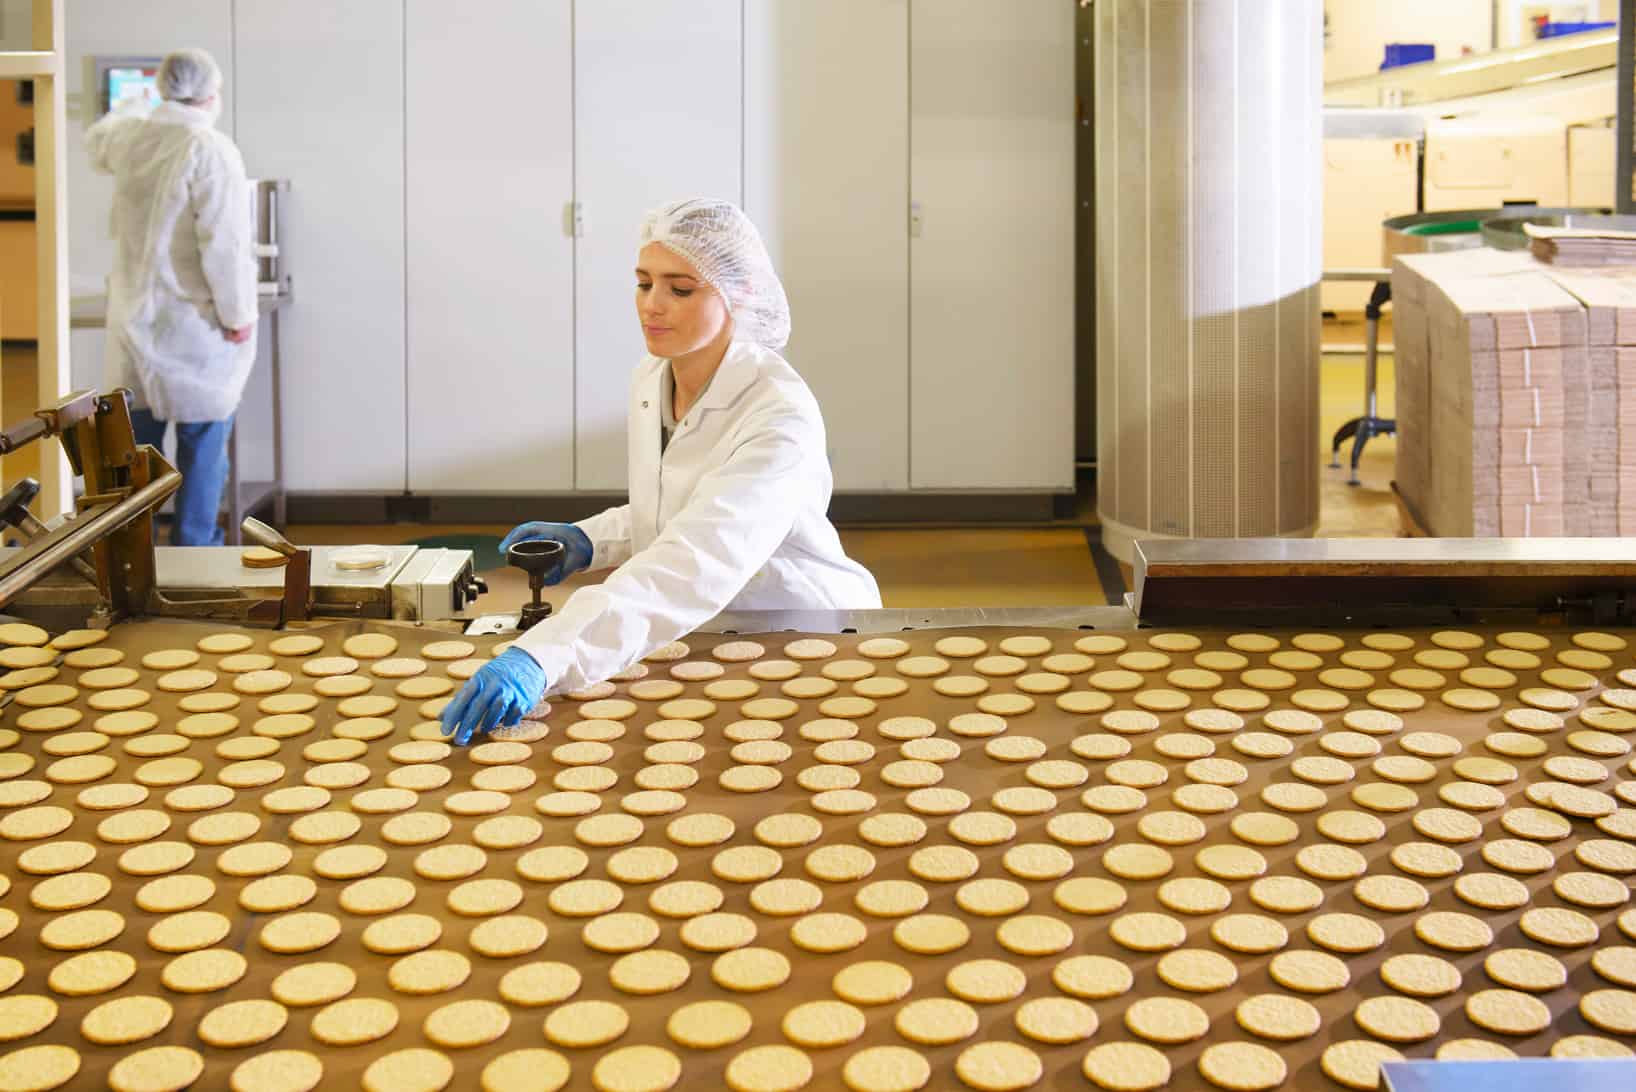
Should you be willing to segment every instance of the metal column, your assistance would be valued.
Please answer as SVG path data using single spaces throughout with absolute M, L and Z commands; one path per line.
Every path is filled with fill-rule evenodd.
M 1636 171 L 1636 106 L 1633 102 L 1633 93 L 1636 89 L 1636 0 L 1620 0 L 1619 16 L 1616 88 L 1617 92 L 1615 198 L 1616 211 L 1623 214 L 1636 213 L 1636 201 L 1632 197 L 1633 175 Z

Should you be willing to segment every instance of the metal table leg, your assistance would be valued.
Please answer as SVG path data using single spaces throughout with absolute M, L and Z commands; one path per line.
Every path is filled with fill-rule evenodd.
M 229 458 L 229 470 L 227 491 L 228 497 L 228 520 L 226 530 L 226 543 L 236 547 L 242 544 L 240 526 L 243 521 L 240 485 L 241 469 L 240 432 L 236 412 L 228 444 Z
M 1365 365 L 1365 397 L 1364 414 L 1343 424 L 1333 436 L 1331 469 L 1339 469 L 1339 448 L 1349 437 L 1353 440 L 1348 485 L 1360 485 L 1358 470 L 1363 450 L 1368 441 L 1375 436 L 1396 435 L 1395 420 L 1378 416 L 1378 396 L 1377 385 L 1379 324 L 1383 305 L 1390 301 L 1391 287 L 1389 279 L 1376 282 L 1365 310 L 1366 326 Z
M 281 531 L 287 527 L 287 498 L 285 486 L 282 415 L 280 323 L 278 309 L 270 313 L 270 353 L 272 409 L 273 501 L 273 524 Z

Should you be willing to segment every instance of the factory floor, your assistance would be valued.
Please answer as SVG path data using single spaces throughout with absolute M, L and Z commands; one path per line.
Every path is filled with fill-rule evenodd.
M 1087 479 L 1073 516 L 1051 526 L 1016 528 L 847 527 L 841 533 L 848 553 L 876 574 L 887 606 L 906 608 L 973 605 L 1058 606 L 1117 601 L 1129 576 L 1096 551 L 1094 488 Z M 1347 486 L 1345 470 L 1324 470 L 1319 534 L 1330 537 L 1396 536 L 1399 519 L 1390 492 L 1395 440 L 1383 437 L 1368 444 L 1361 466 L 1361 486 Z M 291 540 L 307 544 L 387 543 L 448 541 L 477 547 L 495 604 L 515 604 L 527 594 L 521 573 L 504 565 L 493 547 L 508 528 L 499 526 L 313 524 L 289 527 Z M 1344 421 L 1359 414 L 1363 398 L 1363 357 L 1354 353 L 1325 353 L 1321 366 L 1321 410 L 1322 462 L 1328 463 L 1328 439 Z M 20 421 L 36 408 L 33 351 L 9 344 L 0 350 L 0 392 L 5 423 Z M 0 460 L 0 480 L 8 484 L 37 471 L 37 454 L 29 448 Z M 1325 344 L 1361 344 L 1361 322 L 1325 322 Z M 1390 356 L 1384 356 L 1379 381 L 1382 415 L 1391 416 L 1393 386 Z M 573 580 L 552 598 L 578 584 Z M 1389 325 L 1381 339 L 1389 344 Z

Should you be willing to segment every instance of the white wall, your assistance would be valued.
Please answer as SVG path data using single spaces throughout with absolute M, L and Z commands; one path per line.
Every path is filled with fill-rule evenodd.
M 1618 0 L 1572 0 L 1553 2 L 1546 0 L 1498 0 L 1496 5 L 1499 10 L 1498 41 L 1501 47 L 1519 45 L 1534 40 L 1534 17 L 1546 15 L 1554 22 L 1586 22 L 1615 21 L 1618 16 Z
M 1004 0 L 963 0 L 954 8 L 926 0 L 698 0 L 670 6 L 639 0 L 488 0 L 454 10 L 430 0 L 67 0 L 79 117 L 94 109 L 90 56 L 164 53 L 183 44 L 207 47 L 227 70 L 226 117 L 252 175 L 290 180 L 283 230 L 295 299 L 282 315 L 287 483 L 297 492 L 615 492 L 625 487 L 625 405 L 630 374 L 643 352 L 630 297 L 638 226 L 645 211 L 675 197 L 710 194 L 744 203 L 761 225 L 789 286 L 795 322 L 789 358 L 812 384 L 826 415 L 839 490 L 1054 489 L 1072 483 L 1072 9 L 1058 0 L 1028 0 L 1025 20 Z M 105 233 L 110 184 L 90 174 L 76 134 L 70 142 L 71 274 L 79 292 L 100 290 L 113 254 Z M 911 158 L 930 232 L 908 240 Z M 100 345 L 76 335 L 75 371 L 100 374 Z M 479 61 L 488 91 L 474 98 L 450 58 Z M 582 235 L 565 234 L 561 214 L 575 200 L 584 210 Z
M 689 0 L 684 4 L 654 4 L 649 0 L 591 0 L 576 5 L 574 32 L 575 120 L 573 154 L 576 196 L 585 210 L 584 230 L 576 248 L 576 379 L 574 387 L 577 488 L 588 491 L 622 491 L 626 484 L 626 421 L 630 375 L 645 351 L 634 313 L 635 258 L 642 216 L 660 204 L 689 196 L 710 196 L 742 203 L 743 42 L 740 0 Z
M 407 269 L 409 487 L 416 491 L 562 492 L 573 489 L 573 239 L 563 230 L 562 207 L 573 195 L 570 147 L 573 133 L 571 0 L 489 0 L 454 7 L 438 0 L 408 0 L 406 97 Z M 484 57 L 483 107 L 452 89 L 446 59 L 459 54 Z
M 1386 43 L 1435 43 L 1438 60 L 1459 57 L 1465 47 L 1478 54 L 1534 41 L 1533 17 L 1543 14 L 1558 22 L 1616 21 L 1620 0 L 1568 0 L 1564 3 L 1534 0 L 1324 0 L 1328 22 L 1324 70 L 1326 83 L 1378 72 Z
M 1439 60 L 1460 56 L 1464 47 L 1481 54 L 1491 50 L 1494 28 L 1492 0 L 1326 0 L 1327 29 L 1323 79 L 1329 82 L 1378 72 L 1387 43 L 1434 43 Z
M 247 167 L 253 176 L 289 179 L 291 187 L 281 231 L 289 249 L 295 299 L 280 318 L 285 373 L 286 475 L 291 490 L 398 492 L 406 487 L 404 179 L 404 29 L 402 0 L 241 0 L 234 6 L 238 67 L 233 107 Z
M 911 30 L 911 186 L 923 223 L 911 246 L 911 485 L 923 489 L 1015 488 L 1066 489 L 1073 485 L 1074 308 L 1075 300 L 1072 212 L 1075 192 L 1073 7 L 1050 0 L 1019 0 L 999 6 L 988 0 L 914 0 Z
M 823 6 L 779 0 L 749 0 L 746 6 L 745 208 L 760 228 L 792 302 L 792 336 L 785 355 L 811 386 L 830 421 L 829 449 L 838 490 L 903 490 L 909 486 L 909 436 L 903 425 L 909 413 L 909 172 L 909 0 L 824 0 Z

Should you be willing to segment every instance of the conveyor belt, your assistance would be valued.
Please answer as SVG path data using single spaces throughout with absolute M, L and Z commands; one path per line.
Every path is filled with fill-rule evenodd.
M 1636 1046 L 1630 1032 L 1598 1030 L 1577 1007 L 1593 991 L 1613 1006 L 1636 1002 L 1636 982 L 1609 981 L 1590 967 L 1595 952 L 1624 948 L 1636 955 L 1636 915 L 1628 906 L 1574 907 L 1553 890 L 1553 881 L 1570 872 L 1594 872 L 1574 851 L 1598 839 L 1636 847 L 1636 778 L 1628 754 L 1591 756 L 1569 742 L 1587 709 L 1636 703 L 1618 673 L 1635 668 L 1627 632 L 1581 642 L 1620 646 L 1568 690 L 1540 680 L 1559 655 L 1576 659 L 1575 631 L 1544 630 L 1539 668 L 1514 669 L 1514 684 L 1498 676 L 1460 680 L 1460 668 L 1436 668 L 1435 675 L 1398 676 L 1417 657 L 1475 666 L 1502 649 L 1496 629 L 1476 629 L 1466 638 L 1407 630 L 1410 647 L 1383 654 L 1392 664 L 1349 675 L 1319 675 L 1343 666 L 1340 656 L 1363 650 L 1380 632 L 1336 632 L 1345 647 L 1313 653 L 1317 667 L 1269 672 L 1269 660 L 1293 650 L 1294 631 L 1257 633 L 1248 643 L 1225 632 L 1192 630 L 1200 646 L 1147 631 L 1093 633 L 1023 628 L 960 630 L 996 655 L 1002 640 L 1027 634 L 1047 638 L 1051 652 L 1020 656 L 1024 664 L 985 663 L 979 672 L 975 658 L 946 655 L 947 671 L 983 693 L 954 697 L 933 691 L 934 678 L 902 675 L 902 657 L 863 657 L 858 636 L 831 636 L 835 655 L 793 663 L 799 679 L 822 679 L 825 672 L 903 679 L 907 691 L 866 708 L 837 709 L 803 696 L 783 709 L 750 708 L 779 718 L 732 732 L 739 737 L 775 736 L 791 750 L 781 763 L 774 747 L 741 757 L 769 763 L 783 776 L 768 792 L 730 793 L 717 780 L 735 764 L 728 728 L 748 716 L 741 701 L 664 708 L 664 701 L 637 700 L 634 715 L 578 728 L 585 706 L 560 700 L 548 720 L 550 734 L 514 763 L 539 780 L 508 795 L 501 815 L 533 817 L 543 824 L 537 840 L 516 848 L 487 850 L 485 866 L 470 878 L 518 884 L 522 902 L 508 912 L 545 923 L 549 939 L 537 951 L 499 959 L 475 954 L 467 938 L 480 919 L 451 912 L 447 900 L 465 880 L 434 880 L 415 875 L 415 859 L 429 846 L 391 846 L 380 836 L 392 814 L 361 814 L 361 830 L 343 844 L 384 846 L 387 862 L 379 874 L 412 880 L 415 900 L 402 911 L 435 916 L 443 927 L 434 947 L 464 955 L 471 975 L 456 988 L 424 998 L 396 992 L 387 977 L 396 958 L 370 953 L 361 936 L 375 918 L 348 912 L 340 903 L 349 881 L 315 873 L 315 862 L 328 847 L 289 838 L 296 815 L 268 813 L 268 794 L 303 784 L 317 765 L 302 757 L 307 745 L 336 735 L 360 734 L 337 711 L 337 700 L 321 697 L 303 733 L 277 740 L 282 777 L 194 815 L 168 809 L 162 786 L 136 807 L 170 813 L 170 828 L 149 840 L 190 844 L 189 825 L 202 815 L 241 811 L 259 816 L 261 828 L 246 840 L 287 846 L 293 853 L 279 873 L 314 877 L 317 895 L 298 909 L 333 916 L 341 931 L 334 942 L 302 955 L 268 953 L 258 941 L 272 917 L 239 908 L 239 894 L 252 879 L 223 875 L 216 862 L 229 847 L 199 845 L 183 872 L 210 878 L 214 896 L 196 908 L 219 912 L 232 922 L 220 945 L 249 959 L 244 977 L 215 993 L 181 994 L 164 987 L 160 977 L 175 955 L 154 951 L 145 938 L 163 916 L 135 905 L 138 890 L 153 877 L 127 875 L 119 865 L 127 846 L 109 844 L 97 832 L 109 815 L 75 803 L 92 786 L 52 784 L 54 758 L 42 750 L 58 733 L 24 733 L 0 753 L 31 754 L 36 765 L 0 783 L 0 795 L 37 779 L 46 795 L 28 806 L 67 808 L 72 824 L 49 839 L 0 842 L 0 874 L 10 881 L 0 904 L 18 916 L 0 954 L 22 961 L 22 977 L 0 997 L 50 996 L 58 1006 L 57 1019 L 38 1032 L 5 1044 L 0 1054 L 40 1044 L 64 1044 L 83 1062 L 70 1087 L 105 1087 L 114 1064 L 147 1048 L 174 1045 L 198 1051 L 205 1065 L 197 1088 L 226 1088 L 233 1068 L 247 1058 L 271 1050 L 311 1050 L 324 1065 L 323 1087 L 354 1088 L 375 1059 L 398 1050 L 433 1046 L 423 1030 L 427 1016 L 453 1001 L 499 1000 L 502 977 L 525 963 L 555 961 L 572 965 L 583 978 L 574 999 L 612 1001 L 625 1009 L 631 1026 L 616 1042 L 586 1050 L 552 1046 L 541 1025 L 557 1006 L 506 1005 L 510 1022 L 492 1043 L 443 1052 L 453 1059 L 455 1088 L 478 1088 L 479 1074 L 496 1057 L 521 1048 L 553 1048 L 572 1065 L 571 1089 L 589 1089 L 601 1060 L 639 1044 L 663 1048 L 681 1065 L 680 1084 L 724 1088 L 729 1063 L 752 1046 L 787 1044 L 780 1022 L 797 1004 L 834 999 L 836 972 L 863 961 L 886 961 L 906 969 L 913 984 L 900 1000 L 862 1007 L 867 1027 L 853 1043 L 807 1051 L 815 1090 L 841 1088 L 848 1059 L 871 1047 L 907 1047 L 924 1056 L 931 1069 L 927 1088 L 963 1087 L 955 1069 L 963 1051 L 984 1041 L 1025 1046 L 1040 1061 L 1040 1088 L 1089 1087 L 1081 1065 L 1093 1047 L 1115 1041 L 1142 1041 L 1122 1024 L 1135 1000 L 1160 997 L 1189 1001 L 1208 1016 L 1209 1030 L 1201 1039 L 1157 1047 L 1172 1064 L 1171 1089 L 1209 1088 L 1197 1062 L 1206 1048 L 1224 1042 L 1262 1043 L 1288 1065 L 1284 1088 L 1340 1088 L 1320 1070 L 1324 1049 L 1346 1040 L 1370 1039 L 1352 1017 L 1361 1001 L 1395 994 L 1380 978 L 1388 956 L 1418 953 L 1450 962 L 1464 982 L 1452 995 L 1425 999 L 1441 1026 L 1431 1039 L 1398 1048 L 1411 1058 L 1466 1037 L 1502 1043 L 1522 1056 L 1542 1056 L 1573 1036 L 1598 1036 L 1598 1043 Z M 1368 874 L 1408 878 L 1389 854 L 1401 844 L 1434 841 L 1413 827 L 1416 809 L 1447 808 L 1475 817 L 1480 840 L 1448 843 L 1462 858 L 1463 873 L 1497 872 L 1480 856 L 1483 845 L 1512 835 L 1502 825 L 1507 812 L 1532 807 L 1524 791 L 1549 779 L 1543 764 L 1566 756 L 1598 762 L 1608 777 L 1593 788 L 1617 802 L 1618 818 L 1569 820 L 1567 837 L 1541 842 L 1556 865 L 1524 876 L 1528 905 L 1494 913 L 1467 904 L 1454 891 L 1455 877 L 1419 878 L 1430 899 L 1424 908 L 1382 914 L 1352 894 L 1353 880 L 1315 880 L 1322 903 L 1299 913 L 1274 913 L 1252 897 L 1253 878 L 1221 879 L 1232 904 L 1223 912 L 1275 918 L 1288 932 L 1287 950 L 1322 950 L 1306 927 L 1325 914 L 1356 914 L 1379 922 L 1385 942 L 1375 950 L 1343 955 L 1349 983 L 1326 995 L 1297 995 L 1269 977 L 1274 953 L 1246 955 L 1223 948 L 1210 932 L 1220 913 L 1189 914 L 1167 908 L 1158 897 L 1164 882 L 1205 876 L 1194 859 L 1201 848 L 1241 843 L 1228 824 L 1248 812 L 1277 813 L 1260 795 L 1270 784 L 1301 784 L 1291 765 L 1302 759 L 1331 759 L 1317 768 L 1351 780 L 1320 787 L 1321 811 L 1283 812 L 1299 828 L 1295 841 L 1259 847 L 1267 876 L 1310 879 L 1296 863 L 1301 848 L 1330 841 L 1316 830 L 1320 816 L 1344 811 L 1377 816 L 1385 837 L 1352 846 L 1367 862 Z M 524 854 L 547 846 L 578 846 L 579 818 L 542 815 L 535 803 L 571 768 L 554 749 L 578 736 L 610 738 L 606 763 L 618 781 L 597 795 L 598 816 L 656 802 L 632 798 L 654 739 L 681 739 L 698 723 L 698 761 L 667 763 L 666 775 L 690 765 L 699 775 L 674 801 L 682 811 L 644 816 L 634 843 L 675 855 L 675 872 L 655 883 L 623 885 L 621 911 L 648 915 L 659 927 L 653 947 L 685 958 L 689 979 L 680 989 L 635 997 L 610 984 L 610 969 L 619 957 L 591 950 L 581 941 L 585 920 L 553 912 L 549 897 L 560 884 L 528 880 L 517 871 Z M 125 917 L 123 931 L 105 946 L 132 954 L 135 976 L 112 992 L 87 998 L 55 994 L 48 975 L 72 953 L 50 950 L 40 940 L 41 928 L 67 913 L 31 907 L 31 895 L 46 879 L 19 868 L 19 854 L 44 842 L 83 841 L 96 849 L 84 871 L 102 873 L 113 882 L 94 907 Z M 292 1008 L 281 1032 L 265 1042 L 233 1050 L 205 1046 L 197 1035 L 198 1021 L 229 1001 L 267 998 L 278 974 L 305 963 L 338 961 L 357 970 L 354 996 L 390 1000 L 401 1017 L 391 1034 L 361 1046 L 325 1047 L 309 1032 L 315 1009 Z M 823 834 L 808 845 L 776 847 L 780 879 L 805 879 L 822 902 L 815 911 L 850 915 L 866 938 L 854 949 L 817 956 L 796 947 L 790 927 L 800 919 L 763 914 L 753 904 L 756 882 L 732 882 L 712 872 L 718 853 L 759 844 L 755 825 L 770 814 L 813 815 Z M 753 945 L 785 956 L 793 972 L 785 983 L 764 992 L 736 993 L 712 982 L 716 954 L 693 950 L 680 939 L 682 921 L 649 910 L 648 897 L 664 882 L 712 884 L 723 896 L 720 911 L 743 915 L 757 926 Z M 1153 844 L 1137 828 L 1167 811 L 1174 826 L 1187 826 L 1186 808 L 1216 804 L 1171 794 L 1205 772 L 1181 756 L 1207 748 L 1245 767 L 1234 807 L 1201 815 L 1203 840 L 1168 847 L 1174 870 L 1153 879 L 1117 879 L 1102 865 L 1110 847 Z M 1566 968 L 1566 985 L 1539 994 L 1554 1020 L 1547 1030 L 1517 1038 L 1475 1028 L 1464 1012 L 1466 997 L 1495 987 L 1482 962 L 1499 949 L 1522 948 L 1548 953 Z M 1007 962 L 1022 972 L 1026 985 L 1021 997 L 976 1005 L 978 1028 L 967 1040 L 928 1048 L 905 1040 L 894 1027 L 895 1016 L 912 1000 L 951 997 L 945 979 L 957 966 L 978 958 Z M 1127 994 L 1088 1001 L 1098 1020 L 1090 1038 L 1060 1045 L 1040 1044 L 1019 1032 L 1017 1010 L 1030 999 L 1068 996 L 1054 984 L 1053 971 L 1070 958 L 1103 954 L 1129 966 L 1135 981 Z M 1519 774 L 1493 809 L 1456 808 L 1440 799 L 1462 757 L 1502 758 L 1483 746 L 1491 732 L 1515 731 L 1500 722 L 1505 712 L 1560 701 L 1566 726 L 1527 734 L 1545 742 L 1536 759 L 1505 758 Z M 1185 927 L 1185 946 L 1226 955 L 1237 967 L 1236 982 L 1225 990 L 1191 994 L 1171 987 L 1158 976 L 1161 954 L 1130 951 L 1114 939 L 1116 922 L 1132 913 L 1165 913 Z M 1429 731 L 1457 740 L 1460 754 L 1427 757 L 1431 780 L 1407 785 L 1419 807 L 1403 812 L 1375 812 L 1348 797 L 1361 786 L 1384 781 L 1370 757 L 1331 754 L 1324 744 L 1379 742 L 1382 756 L 1406 756 L 1405 736 Z M 956 951 L 930 956 L 910 953 L 893 939 L 899 919 L 871 916 L 854 901 L 868 885 L 889 881 L 923 890 L 926 913 L 965 921 L 971 939 Z M 356 787 L 334 790 L 321 810 L 349 812 L 358 794 L 386 786 L 400 762 L 392 748 L 428 734 L 436 702 L 399 701 L 388 733 L 355 759 L 367 775 Z M 81 1037 L 80 1022 L 99 1003 L 129 995 L 161 997 L 174 1007 L 174 1019 L 149 1040 L 100 1048 Z M 755 1025 L 740 1043 L 694 1051 L 667 1036 L 666 1021 L 681 1006 L 716 999 L 744 1007 Z M 1301 996 L 1323 1015 L 1317 1032 L 1288 1044 L 1260 1039 L 1239 1027 L 1234 1012 L 1251 995 Z M 933 737 L 960 747 L 960 757 L 891 774 L 940 776 L 936 801 L 882 779 L 916 724 L 899 720 L 882 731 L 883 721 L 925 717 Z M 1112 835 L 1097 845 L 1063 844 L 1067 829 L 1086 832 L 1098 824 L 1061 816 L 1091 816 L 1084 791 L 1117 780 L 1165 779 L 1145 789 L 1145 805 L 1106 815 Z M 188 647 L 221 627 L 145 622 L 116 627 L 101 646 L 124 652 L 124 664 L 135 668 L 147 652 Z M 159 724 L 138 736 L 110 738 L 98 752 L 115 758 L 116 768 L 92 784 L 132 783 L 145 775 L 125 749 L 131 742 L 174 731 L 182 714 L 175 697 L 156 689 L 159 672 L 139 668 Z M 1597 926 L 1598 941 L 1588 947 L 1549 948 L 1523 936 L 1518 921 L 1530 908 L 1571 907 Z M 1492 927 L 1493 942 L 1465 954 L 1437 950 L 1416 938 L 1414 926 L 1426 913 L 1472 914 Z M 258 735 L 257 697 L 243 696 L 234 711 L 239 725 L 225 736 L 183 739 L 180 754 L 199 761 L 195 784 L 215 784 L 228 764 L 216 750 L 227 741 Z M 1068 943 L 1061 951 L 1021 956 L 996 941 L 1005 920 L 1036 915 L 1056 920 Z M 453 775 L 444 788 L 419 793 L 409 811 L 446 815 L 447 801 L 485 770 L 468 751 L 428 757 Z M 964 844 L 949 828 L 964 798 L 965 813 L 1014 811 L 1015 835 L 996 845 Z M 915 852 L 934 846 L 964 847 L 977 862 L 971 877 L 935 882 L 909 870 Z M 1128 900 L 1105 913 L 1075 913 L 1057 903 L 1074 901 L 1060 885 L 1075 878 L 1116 879 Z M 447 635 L 385 625 L 331 625 L 316 631 L 326 638 L 320 656 L 339 655 L 342 640 L 357 632 L 394 633 L 404 658 Z M 817 808 L 864 797 L 814 799 L 799 775 L 821 765 L 828 784 L 847 784 L 855 773 L 874 806 L 861 813 L 825 814 Z M 833 883 L 808 874 L 814 850 L 846 844 L 867 852 L 868 876 Z M 710 846 L 682 846 L 666 834 L 676 817 L 706 812 L 726 816 L 734 824 L 727 841 Z M 893 847 L 869 843 L 860 828 L 872 815 L 916 816 L 927 828 L 919 843 Z M 1026 909 L 980 918 L 961 909 L 972 881 L 1026 893 Z M 1404 711 L 1402 728 L 1370 736 L 1342 723 L 1348 713 L 1413 702 L 1416 694 L 1425 706 Z M 1018 846 L 1057 847 L 1069 855 L 1065 877 L 1024 879 L 1030 868 L 1006 854 Z M 713 663 L 710 650 L 729 641 L 762 640 L 766 655 L 758 663 L 784 658 L 783 647 L 802 635 L 694 637 L 687 663 Z M 1593 713 L 1600 735 L 1575 738 L 1579 748 L 1617 749 L 1636 726 L 1636 716 Z M 1031 709 L 996 718 L 969 718 L 986 698 L 1020 693 L 1020 685 L 1038 690 Z M 1049 767 L 997 758 L 985 750 L 993 740 L 1031 739 Z M 1289 741 L 1291 752 L 1275 759 L 1246 755 L 1233 740 L 1254 732 Z M 1444 692 L 1458 688 L 1493 693 L 1498 707 L 1486 712 L 1461 712 L 1444 703 Z M 431 845 L 474 844 L 475 832 L 491 815 L 452 815 L 449 834 Z M 608 880 L 610 860 L 625 847 L 580 846 L 588 857 L 580 879 Z M 1203 732 L 1183 724 L 1189 713 L 1231 705 L 1242 710 L 1243 728 L 1217 713 Z M 901 633 L 913 657 L 927 657 L 947 631 Z M 1089 638 L 1094 664 L 1057 663 L 1062 672 L 1046 672 L 1046 656 L 1069 653 Z M 1322 707 L 1319 731 L 1302 733 L 1304 717 L 1287 717 L 1294 697 Z M 65 731 L 93 731 L 99 716 L 84 685 L 73 705 L 86 714 Z M 220 656 L 204 654 L 198 666 L 218 672 L 210 691 L 232 694 L 235 676 L 221 671 Z M 1114 767 L 1095 746 L 1131 746 L 1127 757 L 1154 765 Z M 287 693 L 312 691 L 297 656 L 279 658 L 294 680 Z M 358 668 L 371 693 L 390 695 L 398 680 L 372 677 L 368 660 Z M 846 746 L 832 763 L 818 739 L 851 737 L 873 750 Z M 722 680 L 750 680 L 753 663 L 722 663 Z M 757 699 L 778 697 L 785 681 L 759 680 Z M 702 699 L 709 681 L 685 681 L 682 696 Z M 667 678 L 675 663 L 651 663 L 648 681 Z M 1091 799 L 1097 809 L 1125 806 L 1105 792 Z M 0 723 L 15 728 L 21 708 L 14 701 Z M 275 634 L 245 631 L 264 650 Z M 857 682 L 838 680 L 835 696 L 851 695 Z M 74 684 L 80 672 L 67 669 L 54 681 Z M 1034 855 L 1048 864 L 1061 854 L 1041 848 Z M 442 674 L 448 665 L 427 661 L 426 675 Z M 472 638 L 482 656 L 493 638 Z

